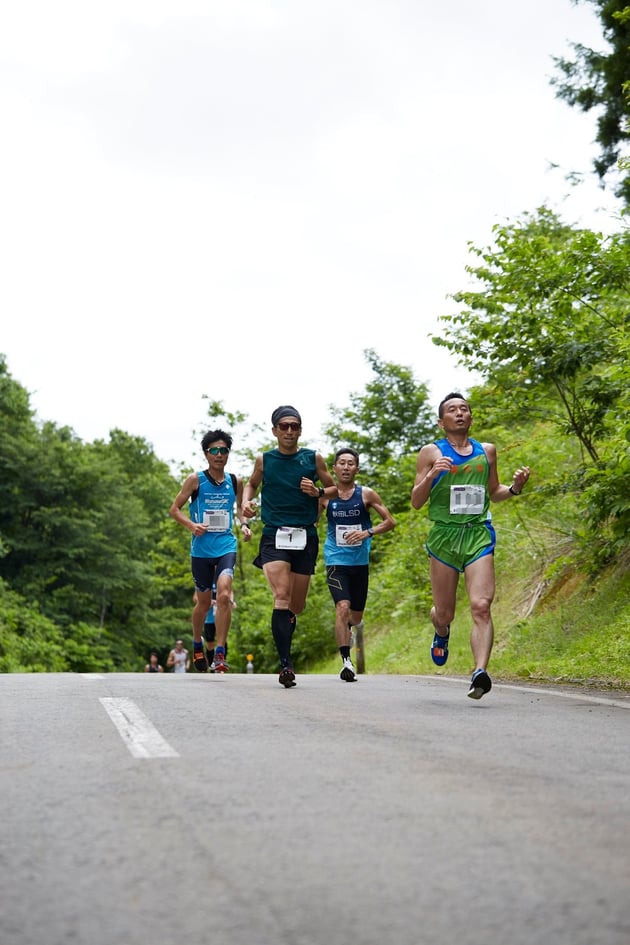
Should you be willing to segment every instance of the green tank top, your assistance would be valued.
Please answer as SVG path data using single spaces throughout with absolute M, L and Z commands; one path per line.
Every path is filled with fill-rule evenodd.
M 446 524 L 461 525 L 473 522 L 484 522 L 490 520 L 487 485 L 489 476 L 489 465 L 483 446 L 479 441 L 470 439 L 473 449 L 469 456 L 460 455 L 445 438 L 435 441 L 442 454 L 451 458 L 454 461 L 450 471 L 442 473 L 432 483 L 429 502 L 429 520 Z
M 276 448 L 263 454 L 263 470 L 261 498 L 261 516 L 263 523 L 263 534 L 273 534 L 278 527 L 283 526 L 306 527 L 309 534 L 316 533 L 315 523 L 318 515 L 318 499 L 301 492 L 300 481 L 304 476 L 317 482 L 316 451 L 300 447 L 295 454 L 283 454 Z

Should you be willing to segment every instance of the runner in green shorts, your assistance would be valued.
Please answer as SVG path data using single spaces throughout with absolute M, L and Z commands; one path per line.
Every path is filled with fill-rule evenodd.
M 494 555 L 495 535 L 489 510 L 490 501 L 499 502 L 520 494 L 531 473 L 528 466 L 516 469 L 509 487 L 499 483 L 496 448 L 492 443 L 482 443 L 468 437 L 473 421 L 470 406 L 460 393 L 450 393 L 439 403 L 438 424 L 445 434 L 443 438 L 422 447 L 418 454 L 415 480 L 411 495 L 412 508 L 420 509 L 428 502 L 429 517 L 433 523 L 426 545 L 429 556 L 433 604 L 431 618 L 434 629 L 431 657 L 435 665 L 442 666 L 447 662 L 450 626 L 455 614 L 456 595 L 460 573 L 464 574 L 473 622 L 470 639 L 475 667 L 467 696 L 478 700 L 491 689 L 491 680 L 487 672 L 494 636 L 491 609 L 495 591 Z

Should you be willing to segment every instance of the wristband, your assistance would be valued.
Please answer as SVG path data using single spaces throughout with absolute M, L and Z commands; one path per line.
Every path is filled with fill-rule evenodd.
M 319 486 L 318 493 L 319 498 L 320 498 L 324 497 L 325 493 L 325 492 L 324 488 L 320 487 Z
M 369 537 L 373 537 L 374 533 L 372 528 L 370 526 L 367 530 Z
M 515 490 L 514 489 L 512 485 L 510 485 L 509 490 L 510 493 L 514 496 L 518 496 L 522 493 L 520 491 L 518 492 Z
M 240 525 L 241 529 L 243 527 L 250 527 L 248 523 L 249 522 L 241 522 Z

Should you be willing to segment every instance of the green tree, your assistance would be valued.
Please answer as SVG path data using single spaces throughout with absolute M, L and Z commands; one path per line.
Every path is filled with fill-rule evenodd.
M 578 43 L 572 43 L 575 59 L 553 57 L 559 74 L 550 80 L 556 89 L 556 96 L 587 113 L 593 108 L 598 111 L 596 140 L 600 146 L 600 156 L 594 160 L 594 169 L 602 182 L 618 165 L 622 147 L 630 138 L 630 107 L 627 90 L 630 79 L 630 7 L 625 0 L 587 0 L 596 10 L 602 25 L 603 35 L 610 48 L 605 52 L 591 49 Z M 623 199 L 626 205 L 630 205 L 630 176 L 624 168 L 615 190 L 616 194 Z
M 366 349 L 363 354 L 374 375 L 363 391 L 349 394 L 350 407 L 341 408 L 330 404 L 331 421 L 325 425 L 325 434 L 335 446 L 350 446 L 360 454 L 362 469 L 368 477 L 378 468 L 386 466 L 388 462 L 417 451 L 426 439 L 433 435 L 435 425 L 434 412 L 429 403 L 427 385 L 416 380 L 411 368 L 382 360 L 373 349 Z
M 460 291 L 452 297 L 463 306 L 458 313 L 440 318 L 447 329 L 432 338 L 435 344 L 448 348 L 460 363 L 479 373 L 495 392 L 500 391 L 501 412 L 509 411 L 515 420 L 521 414 L 555 419 L 563 431 L 574 433 L 591 459 L 598 460 L 598 441 L 604 434 L 607 420 L 623 390 L 623 374 L 609 371 L 609 364 L 618 362 L 621 338 L 627 327 L 627 295 L 630 282 L 630 241 L 627 233 L 606 237 L 587 230 L 576 230 L 562 223 L 554 213 L 544 207 L 534 215 L 527 214 L 519 221 L 494 228 L 495 245 L 482 249 L 471 246 L 471 251 L 482 263 L 466 269 L 482 286 L 481 290 Z
M 486 419 L 494 414 L 502 422 L 553 420 L 562 435 L 573 434 L 581 446 L 585 461 L 581 472 L 573 470 L 572 487 L 582 492 L 591 484 L 590 505 L 597 513 L 596 523 L 617 534 L 627 512 L 627 502 L 620 498 L 630 492 L 627 465 L 628 414 L 626 409 L 629 380 L 627 332 L 629 318 L 627 304 L 630 275 L 630 235 L 626 232 L 609 236 L 569 227 L 546 207 L 511 224 L 494 227 L 495 244 L 484 249 L 470 248 L 481 264 L 466 269 L 483 288 L 458 292 L 452 297 L 463 306 L 457 313 L 439 319 L 447 328 L 433 342 L 448 348 L 464 365 L 482 375 L 485 384 L 478 397 L 486 403 Z M 619 502 L 605 489 L 606 460 L 613 450 L 617 458 Z

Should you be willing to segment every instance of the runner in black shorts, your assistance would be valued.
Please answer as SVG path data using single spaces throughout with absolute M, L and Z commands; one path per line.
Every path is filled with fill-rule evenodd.
M 296 408 L 286 405 L 276 408 L 272 415 L 272 432 L 278 443 L 278 447 L 257 456 L 252 473 L 243 490 L 242 513 L 246 519 L 255 515 L 256 509 L 252 501 L 261 486 L 261 515 L 263 529 L 258 558 L 254 563 L 262 568 L 273 595 L 271 627 L 280 662 L 279 683 L 289 689 L 296 684 L 291 658 L 291 643 L 296 618 L 304 609 L 311 576 L 315 568 L 319 544 L 316 525 L 319 512 L 318 498 L 305 491 L 303 483 L 307 480 L 309 489 L 315 481 L 321 481 L 322 487 L 335 487 L 322 456 L 313 450 L 297 447 L 301 428 L 301 417 Z
M 383 534 L 395 527 L 395 520 L 374 489 L 354 483 L 359 467 L 359 457 L 357 452 L 349 447 L 337 450 L 332 471 L 337 481 L 337 496 L 321 499 L 321 505 L 326 507 L 328 525 L 324 548 L 328 587 L 335 603 L 335 636 L 342 662 L 341 679 L 347 682 L 356 681 L 356 674 L 350 653 L 353 643 L 353 626 L 357 631 L 357 652 L 361 651 L 361 635 L 363 628 L 363 614 L 367 598 L 369 577 L 369 560 L 372 538 L 375 534 Z M 372 509 L 382 520 L 373 526 L 371 519 Z M 358 671 L 364 671 L 362 656 Z M 317 494 L 317 488 L 312 484 L 312 494 Z

